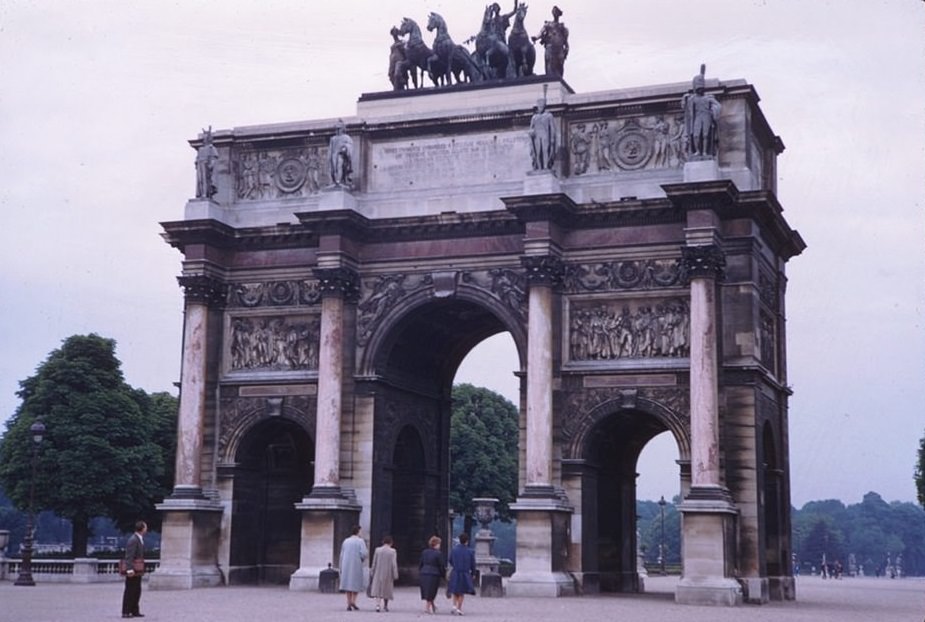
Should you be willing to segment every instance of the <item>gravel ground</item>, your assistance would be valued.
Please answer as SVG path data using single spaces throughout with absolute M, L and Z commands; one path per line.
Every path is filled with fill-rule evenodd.
M 925 622 L 925 578 L 900 579 L 852 578 L 826 581 L 815 577 L 797 578 L 797 601 L 730 608 L 678 605 L 672 600 L 676 578 L 648 577 L 646 594 L 602 595 L 555 599 L 533 598 L 466 598 L 465 617 L 496 622 L 519 621 L 548 622 L 715 622 L 728 621 L 845 622 Z M 373 601 L 361 595 L 358 612 L 348 612 L 342 595 L 290 591 L 284 587 L 230 587 L 175 591 L 152 591 L 145 587 L 141 603 L 146 622 L 232 622 L 293 621 L 406 622 L 450 616 L 449 600 L 440 597 L 436 616 L 424 615 L 416 588 L 398 588 L 389 613 L 375 613 Z M 40 584 L 34 587 L 17 587 L 6 581 L 0 584 L 0 622 L 94 622 L 120 619 L 122 583 L 98 584 Z

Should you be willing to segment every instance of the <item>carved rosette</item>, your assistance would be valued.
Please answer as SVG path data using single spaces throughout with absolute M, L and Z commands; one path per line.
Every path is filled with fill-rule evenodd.
M 227 294 L 227 285 L 215 278 L 204 275 L 196 275 L 192 276 L 183 276 L 177 277 L 179 285 L 183 288 L 186 304 L 202 304 L 211 307 L 219 307 L 224 304 Z
M 563 277 L 565 273 L 565 265 L 560 257 L 552 255 L 547 255 L 543 256 L 527 256 L 521 257 L 521 262 L 524 268 L 527 282 L 529 286 L 555 286 L 562 282 Z
M 565 417 L 562 427 L 562 443 L 564 451 L 568 453 L 564 458 L 575 459 L 581 458 L 587 441 L 595 426 L 609 416 L 620 411 L 635 410 L 654 416 L 679 439 L 682 446 L 682 460 L 690 445 L 690 409 L 689 388 L 685 386 L 643 387 L 639 388 L 617 387 L 584 389 L 572 393 L 566 400 Z
M 628 260 L 586 265 L 566 264 L 563 277 L 563 290 L 569 293 L 640 289 L 651 289 L 679 285 L 681 271 L 679 259 L 649 259 L 647 260 Z
M 698 246 L 688 246 L 682 247 L 682 256 L 681 263 L 682 279 L 685 283 L 696 278 L 706 278 L 720 281 L 724 278 L 725 256 L 720 248 L 716 245 L 702 245 Z
M 313 272 L 318 281 L 318 288 L 322 296 L 339 296 L 350 302 L 356 302 L 359 298 L 359 278 L 357 272 L 347 267 L 338 267 L 336 268 L 314 268 Z

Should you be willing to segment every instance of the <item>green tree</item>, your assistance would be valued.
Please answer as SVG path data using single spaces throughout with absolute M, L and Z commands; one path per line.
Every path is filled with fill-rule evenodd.
M 124 525 L 142 516 L 151 517 L 152 503 L 164 495 L 165 453 L 155 440 L 158 435 L 166 434 L 162 420 L 167 418 L 167 410 L 161 398 L 151 398 L 126 384 L 115 354 L 115 341 L 92 334 L 71 336 L 39 366 L 34 375 L 21 382 L 18 397 L 23 401 L 8 422 L 0 447 L 0 485 L 17 507 L 27 508 L 29 497 L 31 442 L 28 429 L 40 417 L 46 427 L 45 437 L 38 451 L 35 482 L 35 506 L 70 520 L 72 525 L 72 551 L 75 556 L 86 556 L 90 518 L 105 515 Z
M 499 499 L 498 513 L 501 520 L 510 520 L 509 504 L 517 497 L 518 410 L 510 401 L 495 392 L 467 384 L 454 385 L 452 397 L 453 406 L 450 433 L 450 507 L 456 514 L 471 517 L 473 510 L 472 499 L 476 497 L 494 497 Z M 469 531 L 472 521 L 468 519 L 465 528 Z
M 920 505 L 925 509 L 925 435 L 920 440 L 920 445 L 918 451 L 918 459 L 915 470 L 914 476 L 917 492 L 917 498 Z

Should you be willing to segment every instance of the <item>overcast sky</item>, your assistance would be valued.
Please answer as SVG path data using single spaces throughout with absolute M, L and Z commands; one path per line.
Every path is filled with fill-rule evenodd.
M 175 281 L 182 256 L 159 238 L 160 222 L 180 219 L 195 186 L 194 153 L 186 142 L 211 123 L 214 128 L 354 115 L 360 93 L 387 90 L 388 30 L 406 15 L 424 25 L 429 10 L 443 14 L 457 43 L 477 32 L 484 2 L 393 0 L 345 2 L 177 2 L 1 0 L 0 5 L 0 210 L 0 422 L 16 411 L 18 386 L 67 336 L 92 332 L 116 339 L 127 382 L 148 391 L 172 390 L 179 373 L 183 297 Z M 788 328 L 792 502 L 834 497 L 853 504 L 872 489 L 888 500 L 913 501 L 916 447 L 925 430 L 925 221 L 923 209 L 925 166 L 925 70 L 924 3 L 916 0 L 608 0 L 558 0 L 571 36 L 565 78 L 578 93 L 687 81 L 706 63 L 708 78 L 747 80 L 757 88 L 764 113 L 787 147 L 779 160 L 779 196 L 789 223 L 806 239 L 808 250 L 788 264 Z M 469 359 L 456 379 L 489 386 L 515 399 L 514 356 L 509 336 L 502 336 L 474 365 Z M 644 456 L 639 494 L 644 499 L 677 494 L 673 446 L 660 438 Z M 530 2 L 527 29 L 538 33 L 554 2 Z

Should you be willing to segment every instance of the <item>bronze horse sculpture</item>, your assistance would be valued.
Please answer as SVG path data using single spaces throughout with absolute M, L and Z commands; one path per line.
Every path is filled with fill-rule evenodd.
M 429 70 L 429 61 L 434 53 L 426 44 L 422 38 L 420 28 L 414 20 L 404 17 L 398 31 L 399 35 L 408 35 L 409 37 L 405 44 L 405 58 L 402 69 L 410 72 L 412 83 L 415 88 L 419 88 L 418 77 L 418 72 L 420 68 L 420 87 L 424 87 L 424 72 Z M 436 86 L 436 80 L 431 76 L 432 80 Z
M 528 8 L 525 3 L 521 3 L 517 6 L 508 42 L 514 73 L 516 77 L 530 76 L 534 74 L 534 68 L 536 57 L 536 52 L 533 44 L 524 26 L 524 20 Z
M 455 44 L 450 36 L 444 19 L 438 13 L 430 13 L 428 18 L 427 31 L 437 30 L 433 44 L 433 54 L 428 60 L 428 71 L 435 84 L 451 85 L 453 76 L 459 84 L 463 81 L 463 77 L 470 82 L 480 81 L 483 77 L 482 72 L 465 47 Z
M 504 14 L 500 14 L 500 5 L 493 3 L 485 7 L 481 28 L 478 34 L 471 38 L 466 42 L 474 40 L 476 44 L 474 56 L 487 79 L 503 79 L 509 76 L 510 54 L 509 49 L 505 41 L 505 32 L 509 25 L 509 19 L 517 10 Z

